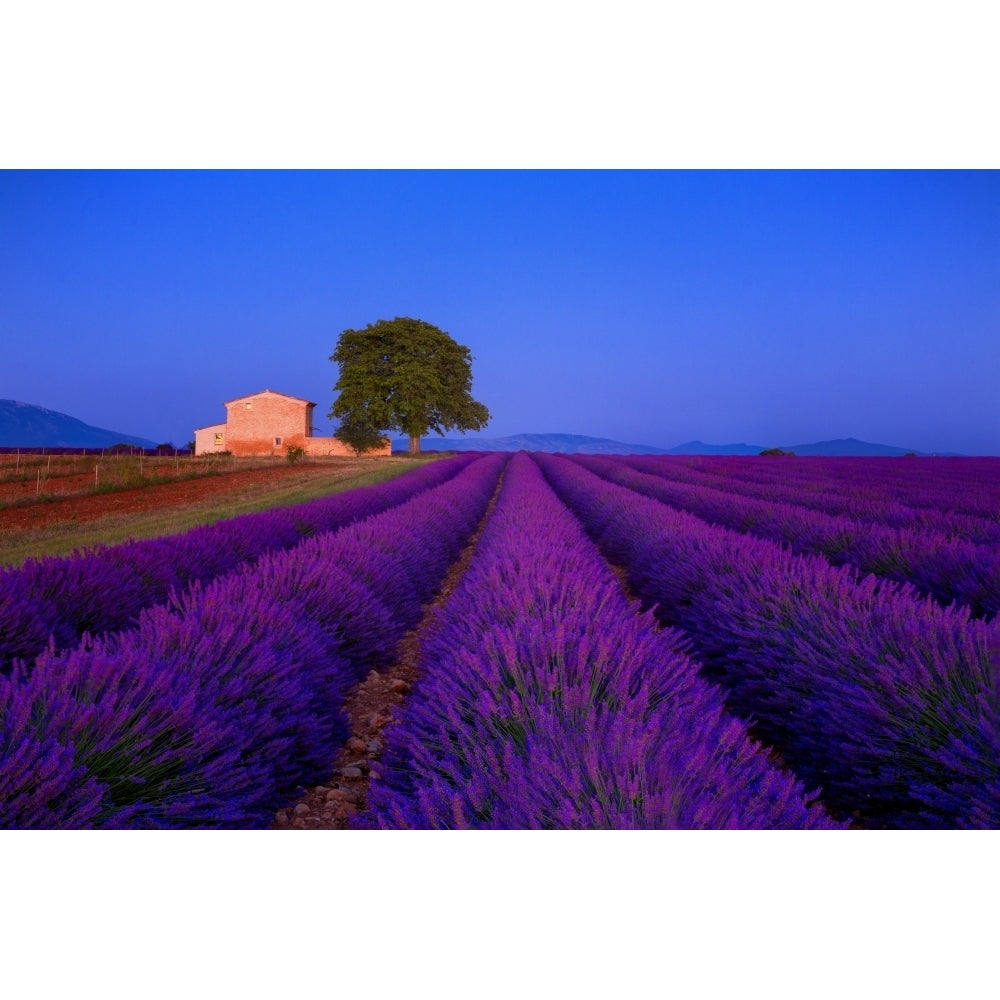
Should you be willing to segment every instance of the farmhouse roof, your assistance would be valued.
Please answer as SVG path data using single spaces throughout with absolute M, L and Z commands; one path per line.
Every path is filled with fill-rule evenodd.
M 311 406 L 316 406 L 317 404 L 299 397 L 292 396 L 288 394 L 277 392 L 269 389 L 265 389 L 255 393 L 253 393 L 224 402 L 224 405 L 227 405 L 260 395 L 267 393 L 283 396 L 296 401 L 305 403 Z

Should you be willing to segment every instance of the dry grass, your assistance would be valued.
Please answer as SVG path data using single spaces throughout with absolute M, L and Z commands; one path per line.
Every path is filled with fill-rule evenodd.
M 80 495 L 96 492 L 109 492 L 176 479 L 184 479 L 216 474 L 229 471 L 271 467 L 285 460 L 277 457 L 235 458 L 227 454 L 195 456 L 143 456 L 122 453 L 118 454 L 76 455 L 0 454 L 0 485 L 24 483 L 38 486 L 40 494 L 49 496 Z M 9 501 L 0 489 L 0 506 Z M 28 500 L 34 493 L 25 496 Z

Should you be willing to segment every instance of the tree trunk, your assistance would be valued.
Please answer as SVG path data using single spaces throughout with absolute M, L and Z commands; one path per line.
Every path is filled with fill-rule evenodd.
M 409 455 L 416 455 L 420 453 L 420 436 L 411 434 L 409 437 Z

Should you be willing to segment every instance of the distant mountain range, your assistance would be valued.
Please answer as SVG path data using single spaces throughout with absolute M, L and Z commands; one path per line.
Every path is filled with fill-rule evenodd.
M 119 443 L 130 444 L 145 448 L 155 448 L 157 443 L 147 439 L 91 426 L 71 416 L 37 406 L 12 400 L 0 400 L 0 447 L 48 447 L 91 448 L 108 447 Z
M 801 456 L 885 456 L 889 457 L 905 455 L 911 453 L 922 454 L 907 448 L 861 441 L 854 438 L 847 438 L 819 442 L 777 446 L 783 451 L 789 451 Z M 698 441 L 692 441 L 667 450 L 666 454 L 687 455 L 757 455 L 768 446 L 745 444 L 713 445 Z
M 576 454 L 637 454 L 688 455 L 756 455 L 770 446 L 747 444 L 712 445 L 699 441 L 692 441 L 668 449 L 647 445 L 622 443 L 614 440 L 577 435 L 557 433 L 538 434 L 527 433 L 499 438 L 464 437 L 459 439 L 431 437 L 421 439 L 421 449 L 427 451 L 535 451 Z M 783 450 L 806 456 L 902 456 L 913 451 L 906 448 L 861 441 L 853 438 L 812 443 L 776 446 Z M 408 440 L 404 438 L 393 441 L 393 450 L 404 451 L 408 448 Z
M 910 453 L 921 454 L 912 449 L 861 441 L 853 438 L 847 438 L 811 443 L 781 446 L 782 450 L 795 452 L 796 455 L 811 456 L 874 456 L 899 457 Z
M 664 451 L 665 454 L 682 455 L 758 455 L 765 447 L 745 443 L 721 445 L 714 445 L 695 440 Z
M 498 438 L 461 438 L 457 439 L 430 437 L 421 439 L 421 449 L 427 451 L 537 451 L 555 453 L 601 454 L 665 454 L 665 449 L 645 445 L 627 444 L 608 439 L 560 433 L 536 434 L 528 433 Z M 393 440 L 393 450 L 407 451 L 409 444 L 408 438 Z
M 769 446 L 749 444 L 712 445 L 699 441 L 692 441 L 667 449 L 649 445 L 625 443 L 609 439 L 562 433 L 526 433 L 506 437 L 492 438 L 475 437 L 447 438 L 430 437 L 422 439 L 421 448 L 427 451 L 535 451 L 572 454 L 697 455 L 756 455 Z M 140 447 L 155 448 L 157 443 L 137 436 L 91 426 L 66 414 L 14 400 L 0 400 L 0 447 L 107 447 L 120 443 L 132 444 Z M 902 456 L 911 449 L 865 442 L 849 438 L 805 444 L 778 446 L 797 455 L 840 456 Z M 393 450 L 406 451 L 409 440 L 400 437 L 393 442 Z

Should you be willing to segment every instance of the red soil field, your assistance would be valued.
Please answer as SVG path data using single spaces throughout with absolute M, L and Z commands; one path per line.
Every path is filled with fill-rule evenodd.
M 276 485 L 289 480 L 308 480 L 325 474 L 332 478 L 340 478 L 370 466 L 370 460 L 354 462 L 342 460 L 328 466 L 283 464 L 269 467 L 218 472 L 196 478 L 178 479 L 105 493 L 85 493 L 93 483 L 93 473 L 53 478 L 44 487 L 49 493 L 66 493 L 66 497 L 34 499 L 35 481 L 0 483 L 0 502 L 20 501 L 13 505 L 0 508 L 0 530 L 44 528 L 59 522 L 93 520 L 109 515 L 160 510 L 197 505 L 205 501 L 236 494 L 249 495 L 256 487 Z

